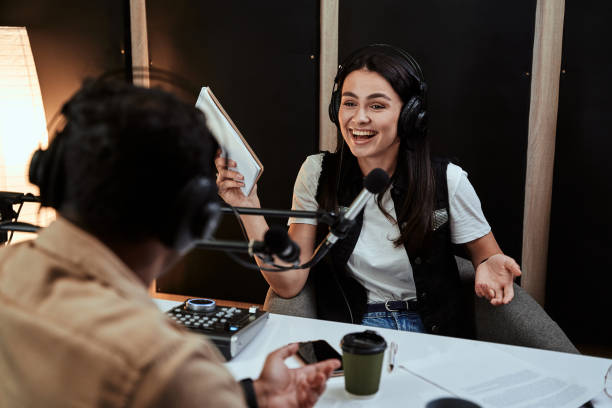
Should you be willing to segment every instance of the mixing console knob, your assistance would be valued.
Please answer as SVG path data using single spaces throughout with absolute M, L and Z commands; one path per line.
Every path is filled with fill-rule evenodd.
M 186 301 L 185 305 L 185 309 L 197 312 L 207 312 L 214 311 L 216 307 L 216 302 L 211 299 L 199 298 L 197 299 L 190 299 Z

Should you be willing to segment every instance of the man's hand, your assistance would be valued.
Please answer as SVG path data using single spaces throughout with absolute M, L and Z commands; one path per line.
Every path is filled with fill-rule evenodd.
M 513 283 L 514 278 L 521 275 L 521 271 L 519 266 L 514 259 L 502 254 L 495 254 L 479 265 L 476 270 L 475 277 L 475 293 L 480 297 L 484 297 L 489 300 L 492 305 L 496 306 L 509 303 L 514 296 Z
M 312 407 L 325 389 L 326 382 L 333 370 L 340 368 L 340 361 L 335 359 L 328 360 L 295 369 L 289 369 L 283 361 L 297 352 L 299 343 L 293 343 L 270 353 L 267 358 L 259 378 L 253 383 L 259 407 Z

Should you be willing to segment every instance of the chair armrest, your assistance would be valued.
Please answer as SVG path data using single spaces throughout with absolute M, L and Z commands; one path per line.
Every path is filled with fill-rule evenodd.
M 316 318 L 317 316 L 315 294 L 314 286 L 309 279 L 300 293 L 294 297 L 290 298 L 283 298 L 278 295 L 270 288 L 269 288 L 265 299 L 263 309 L 271 313 L 311 318 Z
M 580 353 L 558 325 L 530 295 L 519 286 L 514 284 L 515 297 L 508 305 L 492 306 L 486 299 L 476 297 L 474 290 L 474 269 L 470 261 L 460 257 L 456 257 L 463 286 L 464 294 L 473 306 L 475 331 L 475 338 L 479 340 L 571 353 Z

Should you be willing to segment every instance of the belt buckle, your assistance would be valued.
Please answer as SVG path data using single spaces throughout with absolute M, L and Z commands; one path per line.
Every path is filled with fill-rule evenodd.
M 390 301 L 391 300 L 386 300 L 384 306 L 385 304 L 385 309 L 390 312 L 396 312 L 400 310 L 398 309 L 391 309 L 388 305 L 388 304 Z

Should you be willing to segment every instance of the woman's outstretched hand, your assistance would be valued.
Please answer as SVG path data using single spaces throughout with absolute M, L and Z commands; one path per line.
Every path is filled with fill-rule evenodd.
M 219 196 L 228 204 L 235 207 L 259 207 L 260 205 L 257 193 L 257 185 L 255 185 L 249 195 L 245 196 L 241 189 L 244 185 L 243 179 L 243 175 L 236 171 L 232 170 L 237 164 L 232 159 L 228 160 L 221 156 L 221 150 L 218 150 L 214 161 L 217 171 L 217 176 L 216 181 Z
M 264 364 L 260 377 L 254 381 L 254 387 L 258 402 L 260 407 L 312 407 L 316 402 L 325 389 L 327 380 L 330 376 L 332 371 L 340 367 L 340 361 L 335 359 L 326 360 L 321 362 L 294 369 L 290 369 L 285 365 L 284 360 L 289 357 L 296 354 L 298 347 L 298 343 L 292 343 L 269 354 Z
M 521 271 L 519 266 L 514 259 L 503 254 L 495 254 L 479 265 L 476 270 L 475 279 L 475 293 L 480 297 L 484 297 L 489 300 L 492 305 L 496 306 L 509 303 L 513 299 L 514 295 L 513 282 L 514 278 L 521 275 Z

